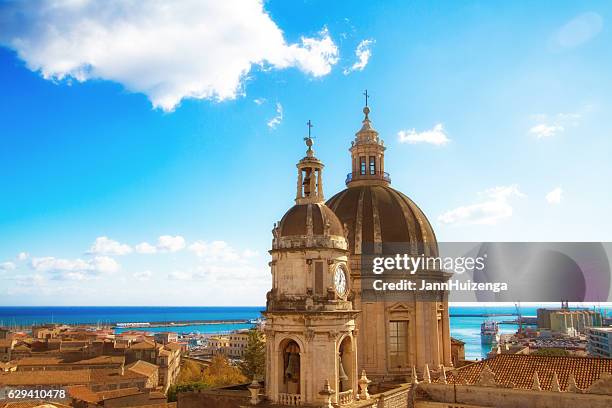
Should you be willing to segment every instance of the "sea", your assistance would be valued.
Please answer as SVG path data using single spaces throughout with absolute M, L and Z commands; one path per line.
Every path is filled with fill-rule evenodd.
M 261 306 L 245 307 L 136 307 L 0 307 L 0 326 L 12 327 L 48 323 L 111 325 L 115 323 L 140 322 L 170 322 L 179 323 L 189 321 L 208 321 L 253 320 L 261 317 L 261 313 L 265 308 Z M 502 316 L 488 317 L 464 315 L 501 314 L 510 315 L 516 313 L 515 306 L 450 306 L 451 335 L 465 342 L 465 354 L 468 359 L 483 359 L 490 350 L 490 346 L 482 345 L 480 339 L 480 325 L 485 320 L 495 320 L 500 322 L 513 320 L 516 316 Z M 252 327 L 251 323 L 216 323 L 214 324 L 191 324 L 137 329 L 151 332 L 162 331 L 173 331 L 179 333 L 195 333 L 206 334 L 225 333 L 234 330 Z M 500 333 L 515 333 L 519 326 L 512 324 L 500 324 Z M 537 307 L 521 307 L 521 315 L 526 316 L 535 316 Z M 116 328 L 117 333 L 127 330 L 135 330 Z

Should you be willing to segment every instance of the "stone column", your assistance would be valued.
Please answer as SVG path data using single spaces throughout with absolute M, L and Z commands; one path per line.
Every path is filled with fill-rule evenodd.
M 442 345 L 439 344 L 441 335 L 438 332 L 441 325 L 438 320 L 437 302 L 427 302 L 428 308 L 428 317 L 430 349 L 430 353 L 429 357 L 425 363 L 431 364 L 435 367 L 439 365 L 440 361 L 441 349 Z
M 313 168 L 311 169 L 310 180 L 310 197 L 314 197 L 316 193 L 316 183 L 315 176 L 314 171 L 315 173 L 315 168 Z
M 452 362 L 451 348 L 450 333 L 450 323 L 449 314 L 448 303 L 444 302 L 444 308 L 442 314 L 443 336 L 443 350 L 444 354 L 443 363 L 446 366 L 450 366 Z M 448 294 L 444 294 L 445 298 L 447 298 Z
M 296 199 L 298 199 L 302 197 L 302 186 L 303 178 L 302 169 L 298 169 L 298 177 L 297 186 Z

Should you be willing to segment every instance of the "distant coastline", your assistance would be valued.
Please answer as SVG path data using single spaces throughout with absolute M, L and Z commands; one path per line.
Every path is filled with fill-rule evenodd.
M 77 307 L 55 306 L 50 307 L 32 306 L 23 307 L 9 306 L 0 306 L 0 325 L 9 326 L 13 325 L 26 326 L 34 324 L 53 323 L 102 325 L 109 326 L 113 323 L 124 322 L 150 322 L 176 323 L 168 326 L 137 328 L 120 328 L 113 330 L 117 333 L 132 330 L 152 332 L 173 331 L 180 333 L 198 332 L 202 334 L 217 334 L 252 327 L 250 323 L 225 323 L 220 321 L 247 321 L 261 317 L 261 312 L 265 310 L 265 306 L 231 307 L 131 306 L 91 306 Z M 487 318 L 499 321 L 509 320 L 508 314 L 516 312 L 514 305 L 486 304 L 450 305 L 450 314 L 457 316 L 450 318 L 451 336 L 465 342 L 465 353 L 468 358 L 483 358 L 490 348 L 482 345 L 480 339 L 480 325 L 486 318 L 477 315 L 491 315 Z M 535 316 L 538 307 L 559 307 L 558 303 L 536 305 L 521 304 L 522 316 Z M 505 324 L 500 327 L 502 333 L 514 333 L 519 327 L 512 324 Z M 612 308 L 603 302 L 601 305 L 587 305 L 591 307 L 601 306 L 604 312 L 610 315 Z M 217 320 L 217 324 L 194 324 L 189 322 L 209 322 Z

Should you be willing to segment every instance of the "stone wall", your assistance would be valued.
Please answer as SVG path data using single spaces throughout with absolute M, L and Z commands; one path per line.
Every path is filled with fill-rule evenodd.
M 612 406 L 612 395 L 582 393 L 539 391 L 520 389 L 494 387 L 446 384 L 421 383 L 419 389 L 426 392 L 433 401 L 444 403 L 446 408 L 450 402 L 452 407 L 471 407 L 469 406 L 504 408 L 574 408 L 578 407 L 601 408 L 608 408 Z M 421 408 L 436 406 L 417 402 L 414 407 Z
M 393 389 L 379 394 L 371 395 L 368 400 L 355 401 L 349 408 L 408 408 L 413 389 L 411 384 L 405 384 Z
M 245 390 L 207 390 L 200 392 L 182 392 L 178 394 L 178 401 L 177 408 L 240 408 L 249 405 L 249 392 Z

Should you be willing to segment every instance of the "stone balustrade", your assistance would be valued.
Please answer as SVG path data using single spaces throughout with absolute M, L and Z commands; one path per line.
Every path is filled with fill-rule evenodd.
M 352 403 L 354 399 L 353 396 L 353 390 L 352 389 L 338 393 L 338 401 L 339 405 L 347 405 Z
M 299 394 L 281 393 L 278 394 L 279 397 L 278 401 L 280 405 L 293 406 L 297 406 L 301 405 L 301 395 Z

